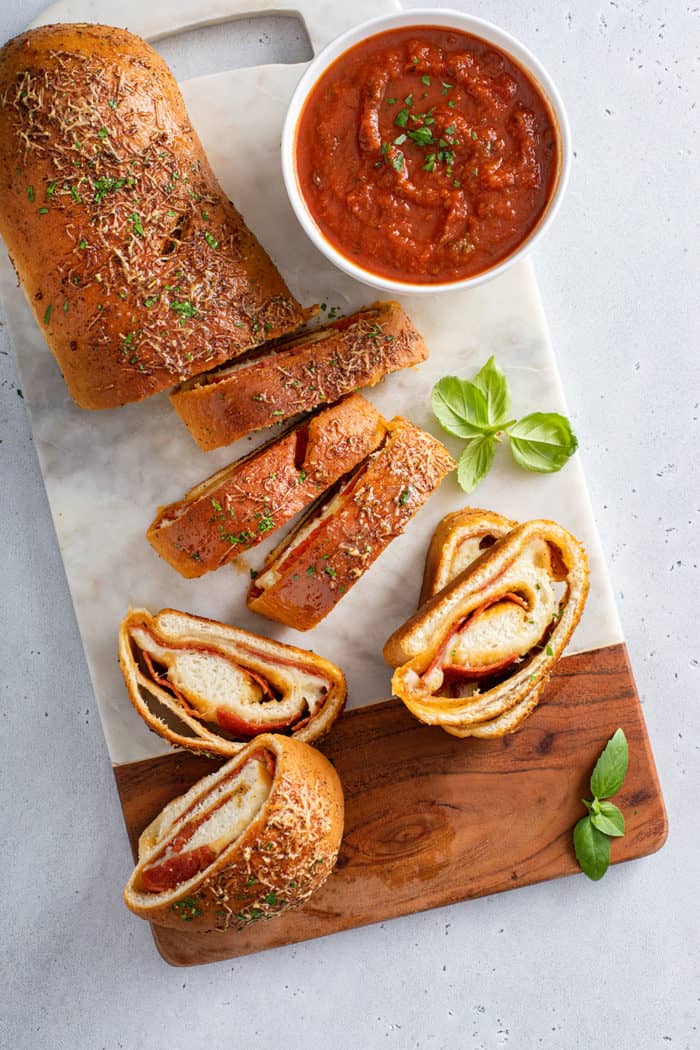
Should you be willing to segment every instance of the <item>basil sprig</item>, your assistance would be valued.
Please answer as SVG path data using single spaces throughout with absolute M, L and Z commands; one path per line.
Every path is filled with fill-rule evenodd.
M 449 433 L 464 440 L 466 444 L 458 463 L 458 481 L 465 492 L 472 492 L 491 468 L 497 445 L 504 436 L 508 438 L 514 459 L 525 470 L 542 473 L 557 472 L 578 448 L 577 439 L 567 418 L 557 413 L 534 412 L 517 421 L 508 418 L 510 410 L 510 393 L 507 380 L 492 356 L 471 381 L 452 376 L 443 377 L 433 388 L 431 399 L 433 412 L 443 428 Z
M 608 799 L 620 790 L 627 772 L 629 760 L 628 744 L 623 730 L 619 727 L 609 741 L 596 763 L 590 781 L 592 800 L 582 800 L 582 804 L 588 809 L 588 815 L 579 820 L 574 829 L 573 838 L 576 857 L 580 867 L 590 879 L 597 881 L 605 874 L 610 862 L 610 838 L 624 836 L 625 824 L 623 813 Z

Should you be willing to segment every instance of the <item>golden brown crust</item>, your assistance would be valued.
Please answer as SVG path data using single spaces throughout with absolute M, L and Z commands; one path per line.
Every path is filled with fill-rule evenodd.
M 374 386 L 390 372 L 419 363 L 427 358 L 428 350 L 419 334 L 399 303 L 389 301 L 376 303 L 350 316 L 284 341 L 262 355 L 255 355 L 248 361 L 191 379 L 170 394 L 171 403 L 201 449 L 210 450 L 233 442 L 241 437 L 326 403 L 331 403 L 358 388 Z
M 153 616 L 145 609 L 130 610 L 119 627 L 119 660 L 131 703 L 150 729 L 173 745 L 203 754 L 230 757 L 246 747 L 252 734 L 236 739 L 230 729 L 225 736 L 218 725 L 205 721 L 177 689 L 168 688 L 167 674 L 159 680 L 140 659 L 139 632 L 143 629 L 159 646 L 200 649 L 232 661 L 271 683 L 280 700 L 286 701 L 293 690 L 289 669 L 295 669 L 326 682 L 326 692 L 318 706 L 308 717 L 303 717 L 309 702 L 299 704 L 298 717 L 291 719 L 284 731 L 304 742 L 311 743 L 325 735 L 342 712 L 347 692 L 345 677 L 340 669 L 317 654 L 229 625 L 166 608 Z
M 329 408 L 324 409 L 242 459 L 221 470 L 189 491 L 181 500 L 160 508 L 147 533 L 147 538 L 157 552 L 183 576 L 193 578 L 215 569 L 253 547 L 307 506 L 340 477 L 352 469 L 376 448 L 386 433 L 385 421 L 372 405 L 359 394 L 353 394 Z
M 398 416 L 389 425 L 390 431 L 387 440 L 341 488 L 331 512 L 319 520 L 330 500 L 315 506 L 300 526 L 269 555 L 263 571 L 251 585 L 247 605 L 254 611 L 299 630 L 310 630 L 331 611 L 342 597 L 361 577 L 394 538 L 398 536 L 455 464 L 440 441 Z M 298 546 L 291 548 L 296 535 L 307 527 L 314 530 Z M 268 571 L 277 574 L 276 582 L 264 588 L 259 585 Z
M 262 342 L 297 329 L 306 317 L 270 260 L 218 184 L 187 115 L 178 86 L 163 59 L 141 39 L 119 28 L 85 24 L 44 26 L 24 33 L 5 44 L 0 54 L 0 230 L 28 300 L 76 402 L 83 408 L 108 408 L 141 399 L 229 359 Z
M 457 736 L 495 737 L 514 731 L 537 704 L 555 665 L 565 648 L 582 614 L 588 592 L 588 567 L 584 549 L 572 535 L 556 523 L 544 520 L 535 520 L 516 526 L 489 548 L 451 582 L 422 605 L 414 615 L 390 637 L 384 648 L 385 659 L 395 670 L 392 681 L 393 690 L 415 716 L 428 724 L 436 724 Z M 549 555 L 552 579 L 565 581 L 566 588 L 546 639 L 522 660 L 515 662 L 502 680 L 468 696 L 445 696 L 433 692 L 423 679 L 455 630 L 470 614 L 519 587 L 517 566 L 520 555 L 533 542 L 539 542 L 555 553 Z
M 140 838 L 138 863 L 125 888 L 123 897 L 128 908 L 140 917 L 157 924 L 199 932 L 239 928 L 271 918 L 287 910 L 302 906 L 329 876 L 335 864 L 343 830 L 344 811 L 342 787 L 332 764 L 318 751 L 299 741 L 267 733 L 254 741 L 221 769 L 198 783 L 184 797 L 205 794 L 215 786 L 216 779 L 264 749 L 275 755 L 274 778 L 268 799 L 242 836 L 225 850 L 204 872 L 171 892 L 149 894 L 139 890 L 139 876 L 168 829 L 168 806 Z
M 517 522 L 491 511 L 468 507 L 446 515 L 438 525 L 434 533 L 427 553 L 422 586 L 419 602 L 420 606 L 450 582 L 462 570 L 472 564 L 481 554 L 515 527 Z

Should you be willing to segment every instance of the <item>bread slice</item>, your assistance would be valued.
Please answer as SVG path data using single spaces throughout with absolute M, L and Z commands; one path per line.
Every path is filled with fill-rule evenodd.
M 390 372 L 419 363 L 427 358 L 428 351 L 421 337 L 400 305 L 394 301 L 376 303 L 354 314 L 277 344 L 271 349 L 260 352 L 180 385 L 170 396 L 171 403 L 200 447 L 209 450 L 228 444 L 248 434 L 338 399 L 359 388 L 374 386 Z
M 300 906 L 326 881 L 335 864 L 343 832 L 344 810 L 342 787 L 332 764 L 319 752 L 298 740 L 265 733 L 215 772 L 203 778 L 180 797 L 170 802 L 145 830 L 139 840 L 137 865 L 124 890 L 124 902 L 134 914 L 158 925 L 199 932 L 242 928 Z
M 372 405 L 359 394 L 354 394 L 323 410 L 192 488 L 181 500 L 160 508 L 146 535 L 155 551 L 184 577 L 193 578 L 215 569 L 258 544 L 272 532 L 281 527 L 377 447 L 386 434 L 385 421 Z
M 363 575 L 393 539 L 398 536 L 455 464 L 440 441 L 407 420 L 397 417 L 388 424 L 389 432 L 384 444 L 328 497 L 317 502 L 299 524 L 268 557 L 262 570 L 251 584 L 248 599 L 249 609 L 299 630 L 309 630 L 327 616 L 344 595 Z
M 115 26 L 56 24 L 29 30 L 5 44 L 0 53 L 0 231 L 28 302 L 78 406 L 90 409 L 110 408 L 137 401 L 231 359 L 250 348 L 297 329 L 308 316 L 217 181 L 187 114 L 178 85 L 161 56 L 140 38 Z
M 131 702 L 150 729 L 174 745 L 201 753 L 229 757 L 245 747 L 251 738 L 264 732 L 281 732 L 310 743 L 326 734 L 342 711 L 346 697 L 346 682 L 341 670 L 318 655 L 241 629 L 168 608 L 152 616 L 146 609 L 132 610 L 121 623 L 119 635 L 119 660 Z
M 536 520 L 517 525 L 482 553 L 441 590 L 428 599 L 409 620 L 390 637 L 384 648 L 384 657 L 395 670 L 392 680 L 393 691 L 422 722 L 438 725 L 457 736 L 500 736 L 513 731 L 537 704 L 555 664 L 563 652 L 582 614 L 588 591 L 588 568 L 584 549 L 572 535 L 552 521 Z M 497 526 L 487 512 L 482 520 L 485 528 Z M 477 526 L 475 510 L 469 529 Z

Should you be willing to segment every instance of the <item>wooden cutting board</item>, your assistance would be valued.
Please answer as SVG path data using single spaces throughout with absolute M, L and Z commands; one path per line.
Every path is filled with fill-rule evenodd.
M 437 728 L 420 725 L 396 699 L 346 713 L 321 746 L 340 774 L 346 797 L 346 828 L 336 871 L 303 910 L 240 930 L 206 934 L 153 926 L 154 939 L 162 956 L 169 964 L 187 966 L 234 957 L 578 872 L 572 845 L 572 827 L 585 812 L 579 799 L 589 796 L 588 780 L 595 760 L 616 727 L 623 727 L 630 747 L 630 765 L 623 789 L 615 800 L 625 813 L 626 835 L 612 842 L 612 863 L 638 858 L 661 848 L 667 833 L 666 813 L 641 709 L 623 644 L 562 659 L 539 706 L 518 732 L 499 741 L 457 740 Z M 133 849 L 141 832 L 165 804 L 221 763 L 179 752 L 114 768 Z
M 575 872 L 571 835 L 594 761 L 615 728 L 622 725 L 630 741 L 631 769 L 619 800 L 627 820 L 627 835 L 612 845 L 614 863 L 658 850 L 667 833 L 664 806 L 578 458 L 557 475 L 534 479 L 500 461 L 479 490 L 479 502 L 512 518 L 554 517 L 586 543 L 591 569 L 591 595 L 574 639 L 575 650 L 562 660 L 541 704 L 516 735 L 495 742 L 460 740 L 417 723 L 397 701 L 372 702 L 385 694 L 390 676 L 380 650 L 387 633 L 414 610 L 428 537 L 441 517 L 466 501 L 450 479 L 325 623 L 305 637 L 253 616 L 244 605 L 245 582 L 230 570 L 184 582 L 153 554 L 142 535 L 156 505 L 170 500 L 244 451 L 240 448 L 201 454 L 174 416 L 164 396 L 111 413 L 84 413 L 73 405 L 6 260 L 0 259 L 0 281 L 37 450 L 132 844 L 162 806 L 215 766 L 211 761 L 170 750 L 147 730 L 129 704 L 115 660 L 117 625 L 129 605 L 179 608 L 231 622 L 315 649 L 344 667 L 350 686 L 349 709 L 321 747 L 336 764 L 346 793 L 346 830 L 337 871 L 303 911 L 266 924 L 210 936 L 154 927 L 156 946 L 168 962 L 182 966 L 232 957 Z M 184 83 L 185 102 L 218 176 L 304 303 L 325 299 L 347 313 L 377 296 L 333 269 L 302 235 L 286 200 L 279 170 L 279 133 L 289 97 L 304 67 L 280 65 L 236 70 Z M 392 377 L 368 395 L 386 416 L 401 412 L 428 429 L 436 427 L 428 409 L 431 384 L 446 370 L 468 375 L 494 352 L 509 378 L 515 403 L 525 411 L 566 409 L 531 266 L 528 262 L 468 293 L 403 301 L 431 348 L 430 361 Z M 246 0 L 179 0 L 145 6 L 140 0 L 61 0 L 46 11 L 40 22 L 91 20 L 126 26 L 149 39 L 246 13 Z M 256 0 L 256 9 L 301 12 L 314 50 L 353 23 L 395 8 L 395 0 L 356 0 L 349 6 L 327 0 Z

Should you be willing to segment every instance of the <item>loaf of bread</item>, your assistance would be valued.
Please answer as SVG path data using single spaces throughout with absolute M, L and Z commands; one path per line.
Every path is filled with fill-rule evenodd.
M 77 404 L 88 409 L 109 408 L 139 400 L 239 355 L 247 349 L 296 329 L 307 318 L 277 270 L 217 182 L 190 122 L 177 84 L 162 58 L 143 40 L 124 30 L 105 26 L 58 24 L 31 30 L 6 43 L 0 54 L 0 230 L 22 287 Z
M 322 754 L 303 742 L 278 735 L 266 734 L 258 737 L 217 771 L 203 778 L 183 795 L 169 803 L 140 836 L 136 867 L 124 890 L 124 902 L 133 913 L 156 924 L 199 932 L 242 928 L 300 906 L 326 881 L 335 864 L 343 832 L 344 808 L 342 788 L 334 768 Z
M 171 402 L 199 446 L 206 451 L 228 444 L 250 433 L 337 399 L 359 388 L 374 386 L 390 372 L 420 363 L 428 356 L 427 347 L 399 303 L 389 301 L 377 303 L 354 314 L 277 344 L 273 349 L 248 355 L 243 360 L 187 381 L 170 394 Z
M 284 434 L 218 472 L 189 491 L 181 500 L 160 508 L 147 533 L 147 538 L 157 552 L 183 576 L 193 578 L 215 569 L 256 545 L 306 507 L 330 486 L 364 459 L 382 440 L 386 432 L 385 421 L 372 405 L 359 394 L 354 394 L 312 416 Z
M 514 731 L 538 703 L 547 682 L 583 612 L 588 590 L 588 571 L 585 550 L 571 534 L 554 522 L 536 519 L 514 527 L 419 608 L 417 612 L 389 638 L 384 648 L 385 659 L 395 669 L 391 689 L 417 718 L 428 724 L 439 725 L 454 736 L 498 737 Z M 491 531 L 495 524 L 487 511 L 482 526 Z M 477 526 L 475 510 L 472 528 Z
M 389 425 L 389 433 L 383 445 L 329 496 L 321 499 L 268 557 L 262 570 L 252 582 L 248 597 L 249 609 L 299 630 L 310 630 L 327 615 L 405 527 L 454 466 L 452 459 L 439 441 L 407 420 L 397 416 Z
M 307 743 L 317 740 L 328 731 L 343 709 L 346 697 L 346 682 L 341 670 L 318 655 L 238 628 L 167 608 L 154 615 L 143 609 L 131 611 L 121 623 L 119 638 L 119 661 L 132 704 L 150 729 L 174 745 L 197 752 L 228 757 L 242 749 L 252 737 L 267 732 L 283 732 Z

